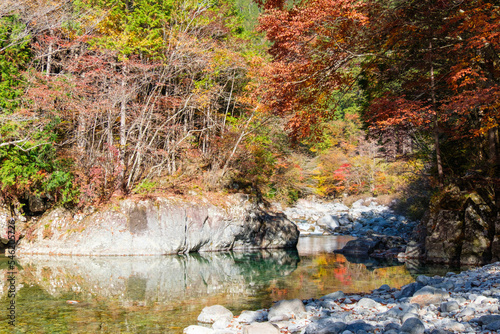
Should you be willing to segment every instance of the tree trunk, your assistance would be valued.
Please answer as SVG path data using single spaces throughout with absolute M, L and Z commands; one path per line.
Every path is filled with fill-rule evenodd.
M 79 151 L 80 152 L 84 152 L 85 146 L 86 121 L 85 116 L 81 111 L 78 115 L 77 136 L 77 147 Z
M 121 84 L 122 88 L 122 97 L 120 111 L 120 128 L 119 132 L 120 138 L 120 162 L 122 169 L 120 176 L 120 187 L 124 192 L 126 189 L 125 175 L 126 165 L 126 156 L 125 158 L 126 150 L 126 111 L 127 97 L 125 89 L 126 83 L 125 79 L 123 79 Z M 124 68 L 124 72 L 126 71 Z
M 498 150 L 499 152 L 499 147 L 498 128 L 493 128 L 488 130 L 488 136 L 489 158 L 489 163 L 492 176 L 496 176 L 498 172 L 499 162 L 499 157 Z
M 440 147 L 439 136 L 439 121 L 438 112 L 436 104 L 435 88 L 435 84 L 434 71 L 432 61 L 432 41 L 429 45 L 430 59 L 430 68 L 431 90 L 431 95 L 433 108 L 436 114 L 434 124 L 434 130 L 433 128 L 434 135 L 434 139 L 436 158 L 436 164 L 438 175 L 438 179 L 439 185 L 443 185 L 444 177 Z
M 51 70 L 52 59 L 53 45 L 53 40 L 51 39 L 49 46 L 47 58 L 46 75 L 47 77 L 50 76 Z M 51 38 L 52 36 L 52 30 L 51 32 Z

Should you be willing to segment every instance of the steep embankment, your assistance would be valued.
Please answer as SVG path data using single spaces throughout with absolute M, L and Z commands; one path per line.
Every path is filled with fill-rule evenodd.
M 75 214 L 63 209 L 57 209 L 47 212 L 38 222 L 26 222 L 21 228 L 24 237 L 18 245 L 17 255 L 30 254 L 101 255 L 154 255 L 184 253 L 198 251 L 211 251 L 235 249 L 276 248 L 295 247 L 299 234 L 296 226 L 283 215 L 272 215 L 262 211 L 257 206 L 253 205 L 244 197 L 235 195 L 226 197 L 223 205 L 212 204 L 206 199 L 189 200 L 176 198 L 158 198 L 143 200 L 124 199 L 114 205 L 88 214 Z

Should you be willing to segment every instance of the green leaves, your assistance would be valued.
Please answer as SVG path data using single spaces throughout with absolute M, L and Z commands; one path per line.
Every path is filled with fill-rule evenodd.
M 56 139 L 55 128 L 59 122 L 56 118 L 40 131 L 33 131 L 30 135 L 30 139 L 18 141 L 12 141 L 12 144 L 0 147 L 0 193 L 10 198 L 15 197 L 19 198 L 29 194 L 48 194 L 61 204 L 76 202 L 79 193 L 73 183 L 74 178 L 69 169 L 70 165 L 68 161 L 58 156 L 52 141 Z M 16 124 L 8 123 L 0 129 L 0 135 L 4 138 L 14 138 L 26 133 L 25 129 L 33 125 L 28 123 L 20 123 Z
M 78 193 L 73 186 L 73 177 L 71 173 L 63 170 L 62 162 L 55 157 L 55 149 L 49 144 L 38 146 L 33 149 L 34 144 L 28 143 L 24 145 L 25 148 L 14 146 L 0 148 L 0 159 L 2 162 L 0 166 L 0 190 L 9 192 L 13 195 L 21 196 L 26 192 L 36 194 L 48 193 L 54 197 L 62 204 L 75 201 Z
M 20 72 L 26 65 L 30 61 L 31 55 L 28 45 L 29 37 L 24 35 L 25 27 L 15 16 L 0 17 L 0 113 L 11 113 L 19 103 L 19 98 L 23 92 L 21 87 L 22 79 Z

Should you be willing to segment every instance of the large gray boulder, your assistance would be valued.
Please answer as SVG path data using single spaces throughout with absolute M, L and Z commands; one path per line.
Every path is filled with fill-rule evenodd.
M 205 323 L 213 323 L 220 320 L 231 321 L 233 317 L 233 313 L 222 305 L 214 305 L 205 307 L 197 318 L 198 322 Z
M 75 214 L 67 210 L 59 208 L 46 213 L 37 223 L 28 222 L 19 229 L 25 236 L 18 248 L 16 255 L 31 254 L 98 255 L 159 255 L 185 253 L 199 251 L 207 251 L 239 249 L 282 248 L 295 247 L 299 234 L 297 227 L 282 214 L 272 215 L 264 212 L 241 196 L 227 196 L 225 203 L 211 204 L 206 199 L 188 200 L 176 198 L 157 198 L 144 200 L 126 199 L 95 212 Z
M 338 218 L 331 215 L 325 215 L 317 221 L 317 225 L 326 231 L 333 232 L 340 227 L 340 223 Z
M 303 302 L 299 299 L 295 299 L 291 300 L 283 300 L 278 302 L 270 308 L 268 316 L 270 322 L 275 321 L 286 320 L 292 318 L 300 318 L 305 315 L 306 310 Z
M 377 239 L 367 238 L 361 238 L 359 239 L 351 240 L 340 250 L 335 252 L 341 253 L 347 255 L 358 257 L 366 257 L 370 254 L 380 245 L 381 241 Z

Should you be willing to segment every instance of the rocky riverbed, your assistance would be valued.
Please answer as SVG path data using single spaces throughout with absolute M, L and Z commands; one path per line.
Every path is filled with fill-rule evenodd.
M 320 234 L 328 234 L 351 235 L 356 237 L 360 237 L 375 234 L 408 238 L 415 227 L 418 223 L 395 213 L 392 209 L 385 205 L 379 205 L 373 197 L 366 199 L 361 199 L 355 202 L 349 207 L 341 203 L 323 202 L 300 199 L 294 206 L 282 209 L 286 216 L 298 226 L 301 235 Z
M 500 297 L 500 262 L 457 274 L 449 272 L 445 277 L 419 276 L 414 283 L 405 286 L 398 290 L 384 285 L 368 294 L 347 294 L 337 291 L 318 299 L 298 300 L 284 300 L 274 304 L 271 308 L 252 311 L 244 311 L 236 317 L 232 312 L 220 305 L 206 307 L 198 318 L 199 324 L 190 326 L 184 329 L 184 333 L 189 334 L 211 333 L 216 334 L 233 334 L 302 333 L 306 334 L 319 333 L 340 333 L 345 334 L 384 333 L 388 334 L 405 333 L 417 334 L 430 333 L 434 334 L 449 333 L 495 333 L 500 331 L 499 301 Z
M 314 201 L 301 199 L 292 207 L 282 209 L 283 213 L 293 222 L 297 225 L 301 235 L 348 235 L 358 238 L 349 242 L 343 249 L 338 251 L 349 258 L 398 258 L 402 260 L 409 258 L 417 258 L 421 255 L 419 245 L 410 242 L 410 238 L 416 235 L 414 231 L 418 223 L 396 213 L 389 207 L 385 205 L 378 204 L 373 197 L 356 201 L 349 207 L 341 203 Z M 406 247 L 409 242 L 411 247 Z

